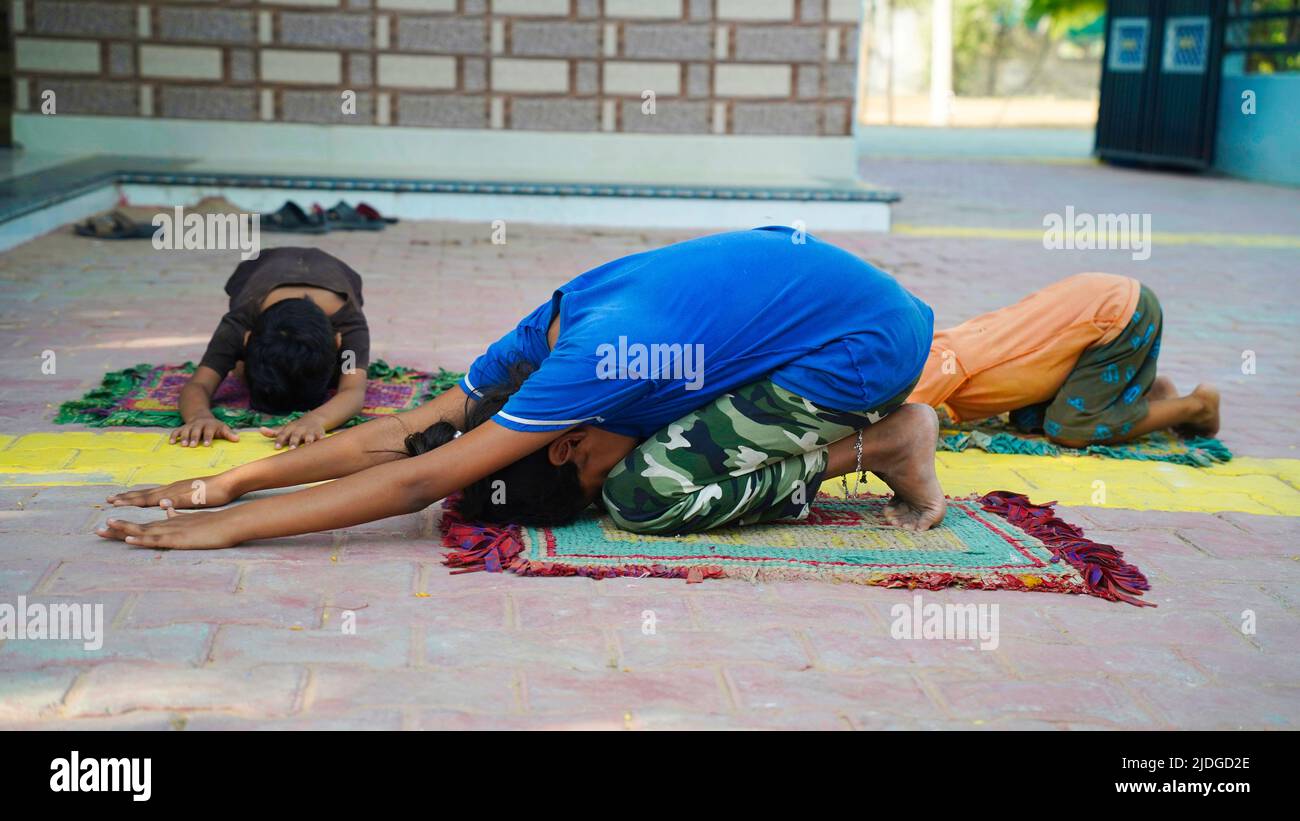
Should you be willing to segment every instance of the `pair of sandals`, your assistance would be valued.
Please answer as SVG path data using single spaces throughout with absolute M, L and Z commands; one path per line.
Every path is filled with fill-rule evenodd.
M 309 234 L 323 234 L 335 230 L 382 230 L 386 225 L 399 222 L 396 218 L 384 217 L 370 205 L 362 203 L 354 208 L 342 200 L 328 211 L 315 204 L 310 214 L 290 200 L 277 212 L 262 215 L 261 224 L 267 231 Z M 123 205 L 111 211 L 91 217 L 73 226 L 77 235 L 98 239 L 148 239 L 158 231 L 151 221 L 158 210 Z M 240 213 L 238 208 L 222 198 L 211 197 L 186 210 L 191 213 Z
M 77 235 L 100 239 L 141 239 L 153 237 L 157 230 L 151 221 L 145 222 L 135 219 L 121 210 L 114 210 L 107 213 L 93 216 L 74 226 L 74 230 Z
M 310 234 L 323 234 L 335 230 L 382 230 L 386 225 L 397 223 L 399 219 L 383 216 L 369 204 L 362 203 L 355 207 L 341 200 L 329 210 L 314 204 L 310 213 L 293 201 L 288 201 L 277 212 L 261 215 L 261 226 L 266 230 L 273 232 Z

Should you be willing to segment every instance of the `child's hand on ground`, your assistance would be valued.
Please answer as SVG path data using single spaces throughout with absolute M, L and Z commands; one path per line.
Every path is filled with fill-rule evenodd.
M 177 509 L 208 507 L 225 505 L 234 499 L 235 495 L 222 475 L 181 480 L 164 486 L 122 492 L 108 496 L 106 502 L 114 506 L 134 506 L 147 507 L 160 506 Z
M 214 438 L 223 438 L 233 442 L 239 441 L 239 434 L 223 422 L 211 416 L 194 419 L 171 432 L 169 441 L 174 444 L 178 443 L 185 447 L 204 445 L 210 446 Z
M 139 523 L 116 519 L 110 519 L 95 532 L 103 538 L 119 540 L 138 547 L 161 549 L 209 549 L 230 547 L 240 542 L 230 524 L 229 511 L 179 513 L 175 510 L 167 508 L 167 519 L 145 523 Z
M 276 438 L 275 445 L 276 449 L 283 447 L 295 448 L 300 444 L 306 444 L 325 438 L 325 430 L 323 425 L 314 414 L 308 413 L 298 419 L 286 424 L 277 430 L 266 427 L 261 428 L 261 432 L 264 436 Z

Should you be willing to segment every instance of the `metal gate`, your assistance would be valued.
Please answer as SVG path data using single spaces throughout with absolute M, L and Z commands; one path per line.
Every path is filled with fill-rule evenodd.
M 1109 0 L 1095 152 L 1101 159 L 1207 168 L 1213 159 L 1224 22 L 1225 0 Z

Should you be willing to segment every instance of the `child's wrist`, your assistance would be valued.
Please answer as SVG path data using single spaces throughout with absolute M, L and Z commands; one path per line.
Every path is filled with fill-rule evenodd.
M 222 519 L 221 526 L 230 544 L 235 545 L 256 538 L 254 522 L 248 518 L 243 505 L 240 505 L 213 512 L 213 516 Z
M 221 475 L 227 484 L 232 499 L 241 497 L 257 490 L 263 489 L 257 477 L 257 467 L 258 463 L 266 460 L 257 460 L 231 469 Z
M 304 415 L 304 419 L 310 416 L 310 421 L 319 426 L 323 431 L 327 431 L 339 424 L 331 419 L 329 415 L 314 410 Z

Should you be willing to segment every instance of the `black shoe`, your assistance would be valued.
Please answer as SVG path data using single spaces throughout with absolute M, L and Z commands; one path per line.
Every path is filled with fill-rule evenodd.
M 270 232 L 276 232 L 310 234 L 321 234 L 328 233 L 330 229 L 322 217 L 315 215 L 309 215 L 293 201 L 288 201 L 277 212 L 261 215 L 260 223 L 261 227 Z

